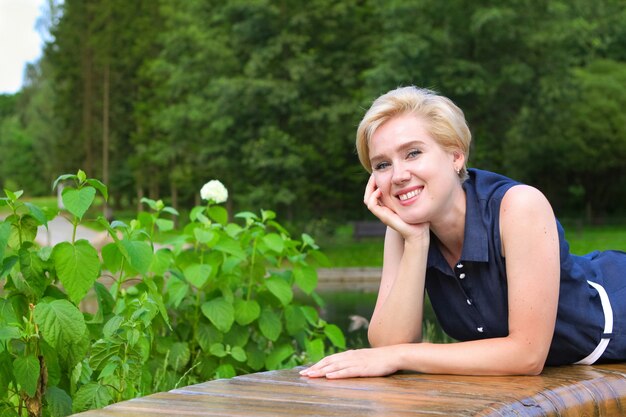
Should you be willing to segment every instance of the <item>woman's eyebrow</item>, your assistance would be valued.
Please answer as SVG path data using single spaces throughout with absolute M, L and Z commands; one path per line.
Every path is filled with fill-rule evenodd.
M 401 152 L 411 148 L 424 146 L 424 142 L 419 140 L 414 140 L 404 143 L 397 147 L 394 151 L 397 152 Z M 375 164 L 374 163 L 385 159 L 387 155 L 383 154 L 377 154 L 370 158 L 370 162 L 373 166 Z

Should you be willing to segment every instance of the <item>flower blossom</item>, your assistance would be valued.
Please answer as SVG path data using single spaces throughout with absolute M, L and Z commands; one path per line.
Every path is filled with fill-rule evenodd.
M 228 192 L 224 185 L 218 180 L 211 180 L 205 184 L 201 189 L 200 193 L 202 200 L 212 201 L 218 204 L 226 201 L 228 197 Z

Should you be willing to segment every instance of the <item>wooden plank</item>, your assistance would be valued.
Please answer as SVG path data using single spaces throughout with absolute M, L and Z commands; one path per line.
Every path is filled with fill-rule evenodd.
M 573 366 L 546 368 L 540 376 L 515 376 L 491 377 L 436 375 L 402 373 L 382 378 L 359 378 L 339 380 L 301 378 L 296 369 L 266 372 L 240 376 L 227 380 L 211 381 L 127 401 L 77 415 L 83 417 L 204 416 L 386 416 L 478 416 L 485 417 L 508 416 L 615 416 L 626 415 L 626 364 L 594 366 Z
M 382 271 L 381 267 L 355 267 L 351 268 L 317 268 L 318 278 L 318 283 L 317 290 L 322 291 L 343 291 L 348 290 L 352 291 L 373 292 L 377 292 L 379 288 Z

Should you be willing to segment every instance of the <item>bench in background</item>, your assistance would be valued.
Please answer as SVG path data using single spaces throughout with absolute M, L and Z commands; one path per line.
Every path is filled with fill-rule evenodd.
M 387 226 L 379 221 L 357 221 L 353 223 L 353 235 L 354 239 L 358 241 L 363 238 L 374 237 L 384 237 L 386 230 Z

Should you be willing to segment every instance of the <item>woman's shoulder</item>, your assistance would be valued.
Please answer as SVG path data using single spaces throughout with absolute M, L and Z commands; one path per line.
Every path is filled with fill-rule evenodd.
M 468 179 L 464 182 L 463 186 L 467 193 L 474 194 L 478 200 L 502 199 L 505 193 L 511 188 L 522 183 L 500 174 L 493 172 L 474 168 L 470 168 L 468 171 Z

